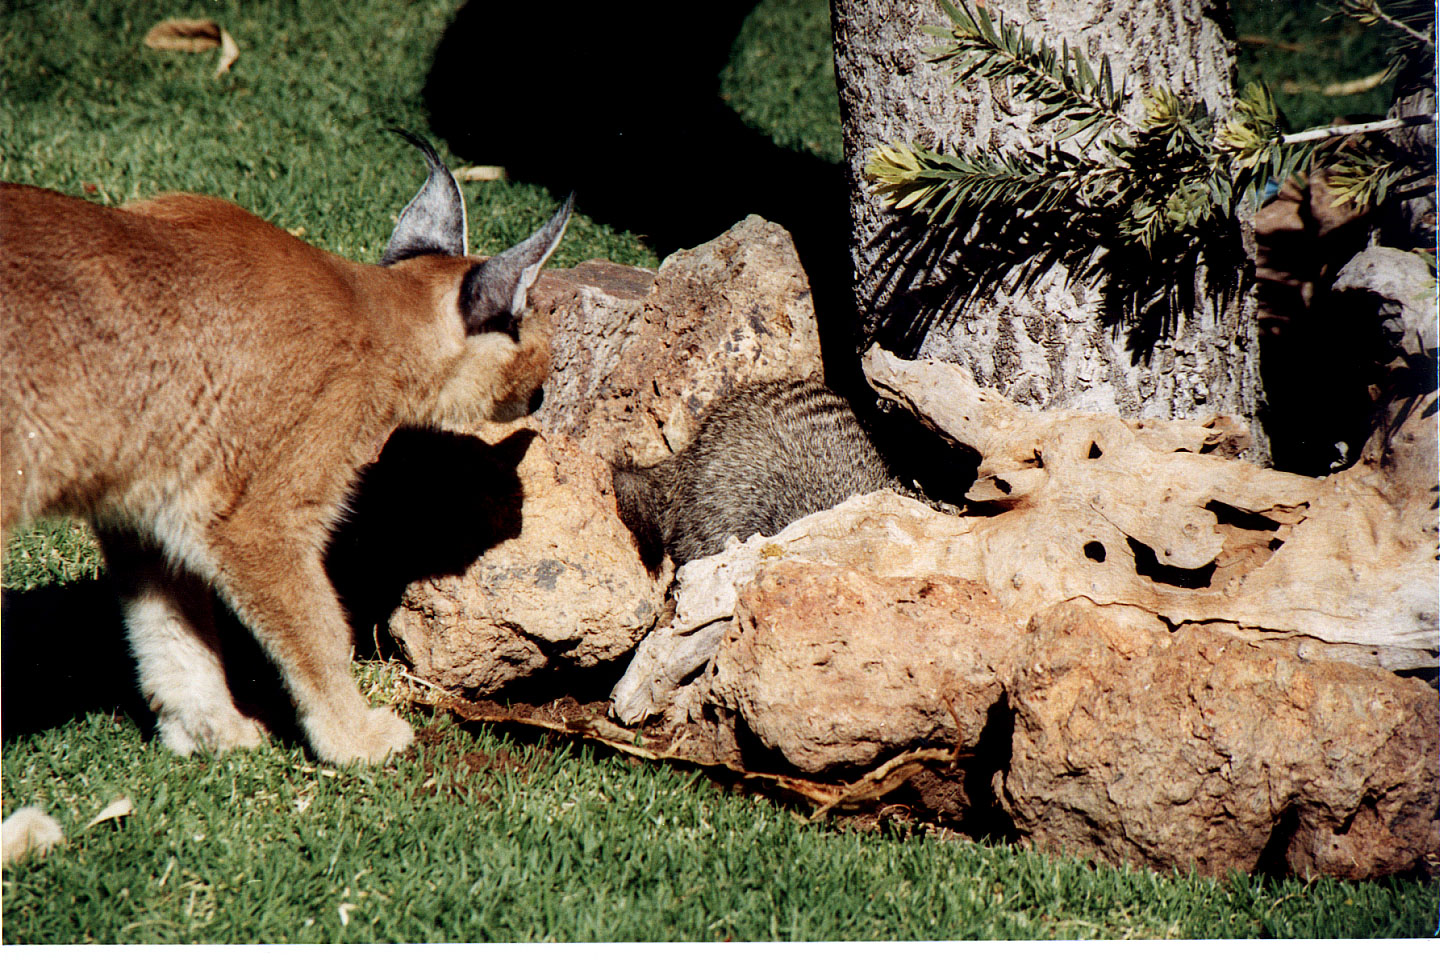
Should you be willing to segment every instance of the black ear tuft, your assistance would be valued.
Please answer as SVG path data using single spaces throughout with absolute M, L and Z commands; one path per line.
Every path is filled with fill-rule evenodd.
M 396 127 L 396 132 L 422 151 L 428 168 L 427 180 L 402 212 L 380 262 L 383 267 L 408 258 L 429 254 L 463 256 L 466 251 L 466 216 L 463 197 L 455 180 L 433 147 L 421 137 Z

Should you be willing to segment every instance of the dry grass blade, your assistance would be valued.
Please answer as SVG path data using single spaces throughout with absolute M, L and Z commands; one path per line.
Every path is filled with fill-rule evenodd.
M 474 165 L 459 168 L 454 171 L 455 178 L 462 182 L 479 182 L 505 180 L 508 175 L 505 167 L 492 165 Z
M 226 73 L 239 57 L 239 48 L 232 36 L 222 27 L 219 31 L 221 54 L 215 74 L 217 78 Z
M 239 47 L 233 37 L 213 19 L 172 18 L 161 22 L 152 27 L 143 40 L 144 45 L 153 49 L 193 53 L 200 53 L 219 48 L 220 56 L 215 73 L 216 78 L 227 73 L 239 57 Z
M 1289 94 L 1308 92 L 1316 92 L 1328 97 L 1344 97 L 1366 92 L 1380 85 L 1392 74 L 1388 67 L 1365 76 L 1347 81 L 1339 81 L 1325 84 L 1303 83 L 1291 80 L 1284 80 L 1281 85 L 1282 92 Z

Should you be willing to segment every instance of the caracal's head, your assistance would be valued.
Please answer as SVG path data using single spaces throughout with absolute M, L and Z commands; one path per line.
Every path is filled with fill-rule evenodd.
M 382 266 L 423 269 L 422 257 L 467 258 L 459 284 L 442 288 L 438 294 L 444 302 L 435 305 L 444 315 L 457 317 L 464 343 L 450 360 L 444 384 L 420 417 L 437 425 L 486 419 L 506 422 L 534 411 L 539 406 L 542 386 L 550 370 L 549 325 L 527 317 L 527 298 L 544 264 L 560 243 L 573 209 L 573 195 L 530 237 L 500 254 L 485 260 L 468 257 L 465 205 L 457 183 L 432 147 L 417 136 L 399 131 L 423 152 L 429 169 L 426 182 L 402 212 L 380 262 Z

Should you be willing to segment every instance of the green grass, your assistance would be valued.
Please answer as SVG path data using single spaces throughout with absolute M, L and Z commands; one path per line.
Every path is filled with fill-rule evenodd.
M 305 240 L 357 260 L 378 260 L 398 213 L 424 179 L 420 156 L 386 127 L 427 128 L 420 93 L 432 52 L 459 3 L 454 0 L 418 0 L 412 3 L 317 0 L 295 3 L 40 2 L 16 0 L 0 13 L 0 179 L 37 184 L 115 204 L 171 189 L 222 195 L 287 229 L 303 228 Z M 562 199 L 523 182 L 466 183 L 473 252 L 491 254 L 527 236 Z M 228 75 L 213 77 L 217 55 L 148 50 L 141 41 L 152 25 L 175 15 L 212 17 L 234 35 L 242 52 Z M 654 266 L 656 255 L 637 239 L 591 222 L 582 206 L 551 265 L 566 266 L 594 257 Z
M 793 150 L 807 152 L 838 165 L 843 159 L 838 102 L 836 93 L 828 0 L 761 0 L 742 25 L 733 47 L 732 58 L 720 74 L 720 95 L 747 124 L 770 135 L 777 144 Z
M 130 723 L 96 713 L 68 726 L 5 747 L 6 813 L 21 802 L 38 802 L 54 813 L 71 839 L 49 856 L 5 871 L 4 936 L 7 943 L 136 942 L 274 942 L 869 939 L 1416 936 L 1431 932 L 1434 892 L 1422 884 L 1214 880 L 1112 869 L 960 840 L 861 832 L 807 823 L 769 801 L 730 793 L 681 770 L 639 765 L 570 745 L 526 744 L 437 721 L 415 755 L 381 771 L 317 769 L 298 748 L 270 746 L 243 755 L 182 760 L 144 742 Z M 130 796 L 136 812 L 121 822 L 82 827 L 111 798 Z
M 37 803 L 61 821 L 69 841 L 46 858 L 21 863 L 3 872 L 3 938 L 6 943 L 450 941 L 1348 936 L 1425 936 L 1436 926 L 1437 885 L 1413 880 L 1358 883 L 1237 878 L 1220 881 L 1106 868 L 915 830 L 865 833 L 836 824 L 810 824 L 769 800 L 734 794 L 681 769 L 643 765 L 550 740 L 523 740 L 412 714 L 429 729 L 416 753 L 380 770 L 327 770 L 290 742 L 220 758 L 177 758 L 147 739 L 125 713 L 95 708 L 35 733 L 7 734 L 0 757 L 4 814 Z M 425 131 L 420 91 L 429 57 L 459 0 L 238 3 L 21 3 L 0 7 L 0 176 L 116 203 L 170 188 L 227 196 L 328 249 L 359 259 L 375 259 L 423 171 L 415 152 L 384 130 L 392 122 Z M 720 89 L 745 120 L 791 148 L 840 159 L 823 0 L 763 0 L 742 29 Z M 4 554 L 4 589 L 95 596 L 102 564 L 85 527 L 57 521 L 12 536 Z M 528 183 L 465 184 L 474 250 L 490 253 L 524 237 L 560 199 Z M 214 16 L 236 36 L 243 53 L 229 76 L 213 78 L 214 56 L 153 52 L 139 42 L 153 22 L 176 15 Z M 657 253 L 634 237 L 587 218 L 582 207 L 556 259 L 562 267 L 593 256 L 653 266 Z M 390 664 L 358 664 L 362 686 L 376 702 L 395 701 L 401 688 Z M 134 801 L 133 816 L 86 829 L 85 822 L 121 793 Z M 45 694 L 63 702 L 71 688 L 58 680 Z M 26 642 L 68 644 L 58 632 Z
M 1323 94 L 1326 85 L 1359 80 L 1387 67 L 1387 35 L 1383 29 L 1367 28 L 1350 19 L 1333 14 L 1339 3 L 1322 3 L 1315 0 L 1244 0 L 1231 4 L 1239 38 L 1237 61 L 1240 84 L 1261 79 L 1270 87 L 1290 129 L 1296 131 L 1332 123 L 1341 116 L 1383 116 L 1390 105 L 1393 82 L 1387 80 L 1365 91 L 1345 95 Z M 1264 44 L 1249 40 L 1263 37 Z
M 87 524 L 61 519 L 45 519 L 27 529 L 17 531 L 6 540 L 1 572 L 4 590 L 25 591 L 52 584 L 62 584 L 99 578 L 105 567 L 96 541 Z

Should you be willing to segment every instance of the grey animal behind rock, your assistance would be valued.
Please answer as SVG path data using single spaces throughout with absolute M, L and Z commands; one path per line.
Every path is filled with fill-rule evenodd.
M 746 385 L 715 402 L 707 412 L 693 443 L 672 457 L 647 468 L 612 466 L 620 516 L 635 536 L 646 564 L 655 567 L 665 552 L 679 565 L 721 551 L 729 536 L 773 535 L 796 519 L 834 506 L 854 495 L 887 488 L 905 492 L 846 400 L 814 380 L 787 380 Z

